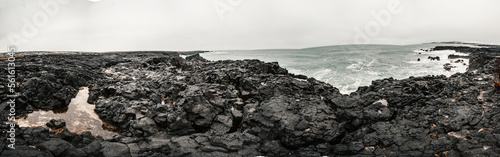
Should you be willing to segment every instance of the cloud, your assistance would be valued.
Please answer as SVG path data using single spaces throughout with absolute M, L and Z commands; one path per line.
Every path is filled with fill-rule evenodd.
M 38 34 L 23 45 L 19 45 L 20 50 L 74 50 L 97 51 L 126 50 L 162 50 L 233 49 L 288 48 L 300 48 L 316 46 L 342 44 L 352 44 L 356 35 L 354 28 L 364 29 L 367 24 L 376 20 L 372 14 L 387 9 L 390 0 L 371 1 L 367 0 L 344 1 L 340 0 L 317 0 L 313 2 L 300 0 L 246 0 L 233 4 L 226 0 L 146 0 L 142 1 L 130 0 L 108 0 L 90 4 L 89 1 L 73 1 L 61 6 L 58 14 L 51 18 L 47 25 L 39 28 Z M 390 24 L 380 28 L 380 33 L 370 37 L 373 44 L 411 44 L 447 40 L 470 40 L 494 43 L 498 41 L 500 22 L 493 20 L 500 12 L 495 6 L 500 6 L 500 1 L 488 0 L 478 2 L 471 0 L 460 0 L 460 3 L 452 0 L 435 1 L 431 0 L 408 1 L 400 0 L 401 5 L 404 9 L 401 13 L 392 15 Z M 38 5 L 38 1 L 22 0 L 17 1 L 3 0 L 7 9 L 0 10 L 0 33 L 2 38 L 0 46 L 9 45 L 4 36 L 9 33 L 21 33 L 24 24 L 22 18 L 30 19 L 37 12 L 44 11 Z M 222 20 L 214 6 L 215 2 L 227 5 Z

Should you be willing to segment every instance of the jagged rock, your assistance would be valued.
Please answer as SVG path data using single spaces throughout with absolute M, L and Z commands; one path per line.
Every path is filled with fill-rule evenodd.
M 217 146 L 222 147 L 229 150 L 237 150 L 242 149 L 244 145 L 248 145 L 250 144 L 257 143 L 260 139 L 257 137 L 253 135 L 246 133 L 233 133 L 229 134 L 224 134 L 217 136 L 212 136 L 208 138 L 210 142 L 213 146 Z
M 219 132 L 226 132 L 230 131 L 230 129 L 233 125 L 233 121 L 232 117 L 224 115 L 218 115 L 215 119 L 211 126 L 212 129 Z
M 16 149 L 6 149 L 1 152 L 0 156 L 13 157 L 50 157 L 54 155 L 49 152 L 47 152 L 41 151 L 31 147 L 23 145 L 24 146 L 16 146 Z
M 157 132 L 157 125 L 156 127 L 155 121 L 150 118 L 146 117 L 140 118 L 142 119 L 132 121 L 130 125 L 132 125 L 133 128 L 136 129 L 137 132 L 135 132 L 136 134 L 145 133 L 148 135 L 153 134 Z
M 76 152 L 76 148 L 70 143 L 64 140 L 56 138 L 51 138 L 50 140 L 36 145 L 36 147 L 40 149 L 41 150 L 47 150 L 51 152 L 53 156 L 64 156 L 66 155 L 73 154 Z M 85 156 L 85 154 L 78 154 L 78 156 Z
M 435 60 L 440 61 L 440 57 L 438 56 L 434 56 L 436 57 L 429 56 L 428 59 L 431 60 Z
M 64 128 L 66 125 L 66 121 L 64 119 L 60 119 L 56 120 L 55 119 L 51 119 L 50 121 L 46 123 L 46 126 L 50 128 L 57 129 Z
M 443 65 L 444 69 L 448 71 L 449 71 L 453 68 L 456 68 L 456 66 L 453 66 L 449 63 L 447 63 Z
M 192 61 L 196 61 L 207 62 L 208 60 L 202 57 L 198 54 L 196 54 L 186 57 L 186 60 Z
M 96 140 L 95 140 L 89 144 L 81 149 L 87 154 L 95 156 L 99 154 L 98 153 L 101 149 L 101 145 L 100 141 Z
M 100 150 L 102 154 L 106 157 L 126 157 L 130 156 L 130 151 L 126 144 L 115 142 L 103 142 L 102 144 L 101 142 L 102 149 Z

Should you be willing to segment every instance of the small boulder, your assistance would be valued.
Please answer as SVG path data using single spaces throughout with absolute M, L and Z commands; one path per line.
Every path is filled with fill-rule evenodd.
M 54 156 L 58 156 L 63 155 L 64 152 L 69 151 L 67 152 L 72 152 L 76 151 L 76 148 L 70 143 L 64 140 L 57 138 L 51 138 L 50 140 L 36 145 L 36 147 L 40 149 L 41 150 L 47 150 L 51 152 Z
M 125 144 L 116 142 L 103 142 L 102 144 L 101 142 L 102 148 L 101 150 L 100 150 L 105 157 L 128 157 L 130 156 L 130 152 L 128 147 Z
M 65 128 L 66 124 L 65 120 L 64 119 L 60 119 L 56 120 L 57 119 L 51 119 L 50 121 L 46 123 L 46 126 L 50 128 L 55 129 Z

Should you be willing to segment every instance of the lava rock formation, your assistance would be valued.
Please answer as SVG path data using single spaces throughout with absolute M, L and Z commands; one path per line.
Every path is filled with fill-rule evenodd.
M 68 132 L 61 120 L 54 120 L 48 123 L 52 128 L 40 127 L 16 128 L 16 150 L 6 147 L 9 125 L 6 116 L 1 116 L 0 156 L 260 156 L 440 156 L 495 156 L 500 153 L 500 114 L 499 104 L 500 92 L 493 87 L 494 56 L 500 55 L 498 47 L 485 48 L 470 48 L 469 72 L 455 74 L 450 77 L 438 76 L 412 77 L 400 80 L 390 78 L 373 81 L 371 86 L 364 86 L 349 95 L 341 94 L 338 89 L 328 84 L 306 76 L 291 74 L 276 63 L 268 63 L 257 60 L 223 61 L 208 61 L 197 54 L 184 58 L 173 52 L 72 53 L 25 54 L 16 58 L 19 85 L 16 112 L 18 118 L 36 109 L 57 109 L 66 107 L 81 86 L 87 86 L 91 89 L 88 102 L 96 106 L 95 111 L 102 119 L 120 127 L 121 135 L 106 140 L 89 132 L 77 133 Z M 9 111 L 6 86 L 0 85 L 0 101 L 1 115 L 7 115 Z M 1 77 L 0 81 L 7 82 L 6 78 Z M 446 49 L 438 46 L 434 50 Z M 6 73 L 6 69 L 1 69 L 1 73 Z

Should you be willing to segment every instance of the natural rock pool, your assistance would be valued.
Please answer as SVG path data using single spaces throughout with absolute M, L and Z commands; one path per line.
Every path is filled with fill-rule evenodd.
M 66 122 L 66 126 L 69 131 L 77 133 L 81 133 L 86 131 L 90 131 L 95 136 L 99 135 L 105 138 L 110 138 L 118 134 L 118 128 L 107 123 L 102 121 L 99 117 L 94 111 L 95 106 L 92 104 L 88 104 L 87 100 L 89 96 L 89 89 L 86 87 L 81 87 L 76 97 L 72 99 L 68 107 L 64 109 L 60 110 L 53 111 L 51 110 L 47 111 L 39 110 L 29 114 L 25 117 L 18 120 L 17 122 L 20 127 L 30 127 L 43 126 L 52 119 L 64 119 Z

